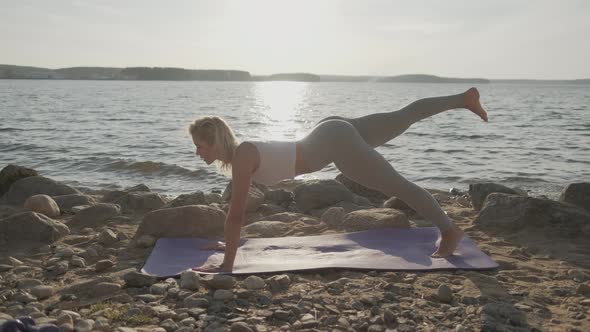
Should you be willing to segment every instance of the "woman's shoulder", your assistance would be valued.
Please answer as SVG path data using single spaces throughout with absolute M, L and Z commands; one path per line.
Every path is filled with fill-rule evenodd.
M 233 158 L 247 160 L 253 159 L 257 159 L 259 156 L 259 151 L 255 143 L 251 141 L 245 141 L 240 143 L 237 147 L 235 151 L 235 157 Z
M 260 142 L 252 141 L 243 141 L 237 146 L 236 151 L 237 152 L 238 150 L 243 151 L 250 151 L 254 149 L 257 149 L 257 144 Z
M 252 172 L 257 168 L 259 163 L 260 157 L 259 152 L 255 145 L 248 141 L 244 141 L 239 144 L 235 151 L 232 168 L 246 169 Z

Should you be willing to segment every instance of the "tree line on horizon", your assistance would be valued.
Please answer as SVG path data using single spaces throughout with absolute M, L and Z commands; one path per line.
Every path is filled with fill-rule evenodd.
M 232 70 L 219 70 L 213 69 L 209 70 L 189 69 L 170 67 L 128 67 L 124 68 L 106 67 L 75 67 L 55 69 L 36 67 L 9 65 L 0 65 L 0 79 L 53 79 L 86 80 L 159 80 L 182 81 L 290 81 L 313 82 L 387 82 L 410 83 L 462 83 L 485 84 L 493 82 L 506 83 L 530 83 L 541 82 L 576 84 L 590 84 L 590 79 L 562 80 L 521 80 L 517 79 L 497 80 L 491 80 L 480 78 L 457 78 L 441 77 L 433 75 L 418 74 L 391 76 L 379 76 L 321 75 L 306 73 L 284 73 L 269 75 L 251 75 L 248 71 Z

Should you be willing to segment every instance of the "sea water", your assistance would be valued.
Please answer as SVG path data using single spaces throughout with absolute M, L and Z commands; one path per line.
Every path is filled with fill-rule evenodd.
M 143 183 L 154 191 L 171 195 L 201 191 L 223 190 L 230 180 L 195 156 L 195 148 L 187 131 L 190 121 L 202 116 L 216 115 L 224 118 L 233 128 L 239 140 L 295 140 L 304 137 L 318 121 L 327 116 L 357 117 L 372 113 L 394 111 L 420 98 L 460 93 L 471 87 L 463 84 L 251 82 L 91 81 L 50 80 L 0 80 L 0 168 L 12 164 L 33 168 L 45 176 L 77 187 L 93 189 L 121 189 Z M 567 183 L 590 180 L 590 86 L 557 84 L 523 84 L 491 83 L 478 85 L 482 103 L 488 112 L 490 121 L 486 123 L 467 110 L 453 110 L 416 123 L 402 135 L 377 149 L 400 174 L 426 188 L 445 190 L 453 187 L 465 191 L 470 183 L 490 181 L 527 190 L 533 195 L 556 197 Z M 322 171 L 307 175 L 303 178 L 333 178 L 339 171 L 331 164 Z

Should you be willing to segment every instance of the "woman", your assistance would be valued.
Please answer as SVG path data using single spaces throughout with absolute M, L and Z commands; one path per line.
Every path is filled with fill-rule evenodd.
M 208 117 L 196 120 L 190 126 L 189 131 L 197 149 L 196 154 L 208 164 L 217 161 L 221 169 L 228 171 L 231 167 L 232 181 L 232 194 L 228 213 L 225 223 L 225 244 L 220 243 L 207 247 L 211 249 L 225 249 L 224 261 L 220 266 L 207 264 L 192 270 L 207 272 L 232 272 L 240 238 L 240 231 L 244 221 L 247 196 L 252 180 L 267 185 L 302 174 L 318 171 L 332 162 L 346 177 L 358 183 L 381 192 L 388 196 L 396 196 L 438 227 L 441 233 L 440 245 L 432 257 L 446 257 L 452 255 L 463 235 L 463 231 L 453 223 L 427 191 L 404 178 L 374 149 L 401 134 L 416 122 L 447 110 L 463 108 L 471 111 L 487 122 L 487 114 L 480 104 L 478 89 L 472 88 L 462 94 L 420 99 L 397 111 L 373 114 L 352 119 L 335 116 L 321 120 L 304 139 L 291 142 L 266 142 L 246 141 L 238 145 L 230 127 L 219 117 Z

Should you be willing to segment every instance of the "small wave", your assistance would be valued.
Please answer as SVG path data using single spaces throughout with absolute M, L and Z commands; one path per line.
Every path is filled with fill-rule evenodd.
M 419 182 L 432 181 L 440 181 L 450 183 L 454 183 L 459 181 L 463 178 L 462 177 L 456 176 L 427 176 L 423 177 L 418 177 L 413 180 Z
M 136 173 L 140 173 L 146 175 L 175 176 L 179 176 L 195 178 L 201 178 L 210 174 L 210 172 L 202 169 L 192 170 L 176 165 L 172 165 L 160 162 L 148 161 L 133 161 L 117 160 L 107 164 L 103 169 L 107 170 L 124 171 Z
M 588 132 L 586 131 L 590 130 L 589 128 L 566 128 L 567 131 L 575 131 L 575 132 L 579 131 Z
M 11 144 L 0 144 L 0 152 L 9 152 L 22 150 L 23 151 L 33 151 L 41 149 L 42 148 L 38 146 L 33 144 L 26 144 L 15 143 Z
M 439 149 L 438 149 L 431 148 L 427 149 L 423 152 L 429 153 L 433 153 L 437 152 L 444 153 L 461 153 L 466 152 L 466 150 L 460 149 L 447 149 L 449 150 Z
M 24 131 L 25 129 L 9 127 L 5 127 L 7 128 L 0 128 L 0 132 L 9 132 L 20 131 Z
M 133 119 L 130 118 L 107 118 L 103 120 L 107 121 L 129 121 Z
M 540 183 L 538 182 L 548 183 L 548 181 L 540 178 L 529 177 L 513 176 L 511 177 L 507 177 L 502 179 L 501 181 L 507 183 L 511 183 L 515 182 L 522 183 Z
M 570 159 L 566 159 L 566 162 L 569 163 L 577 163 L 586 164 L 590 164 L 590 162 L 586 161 L 578 160 Z

